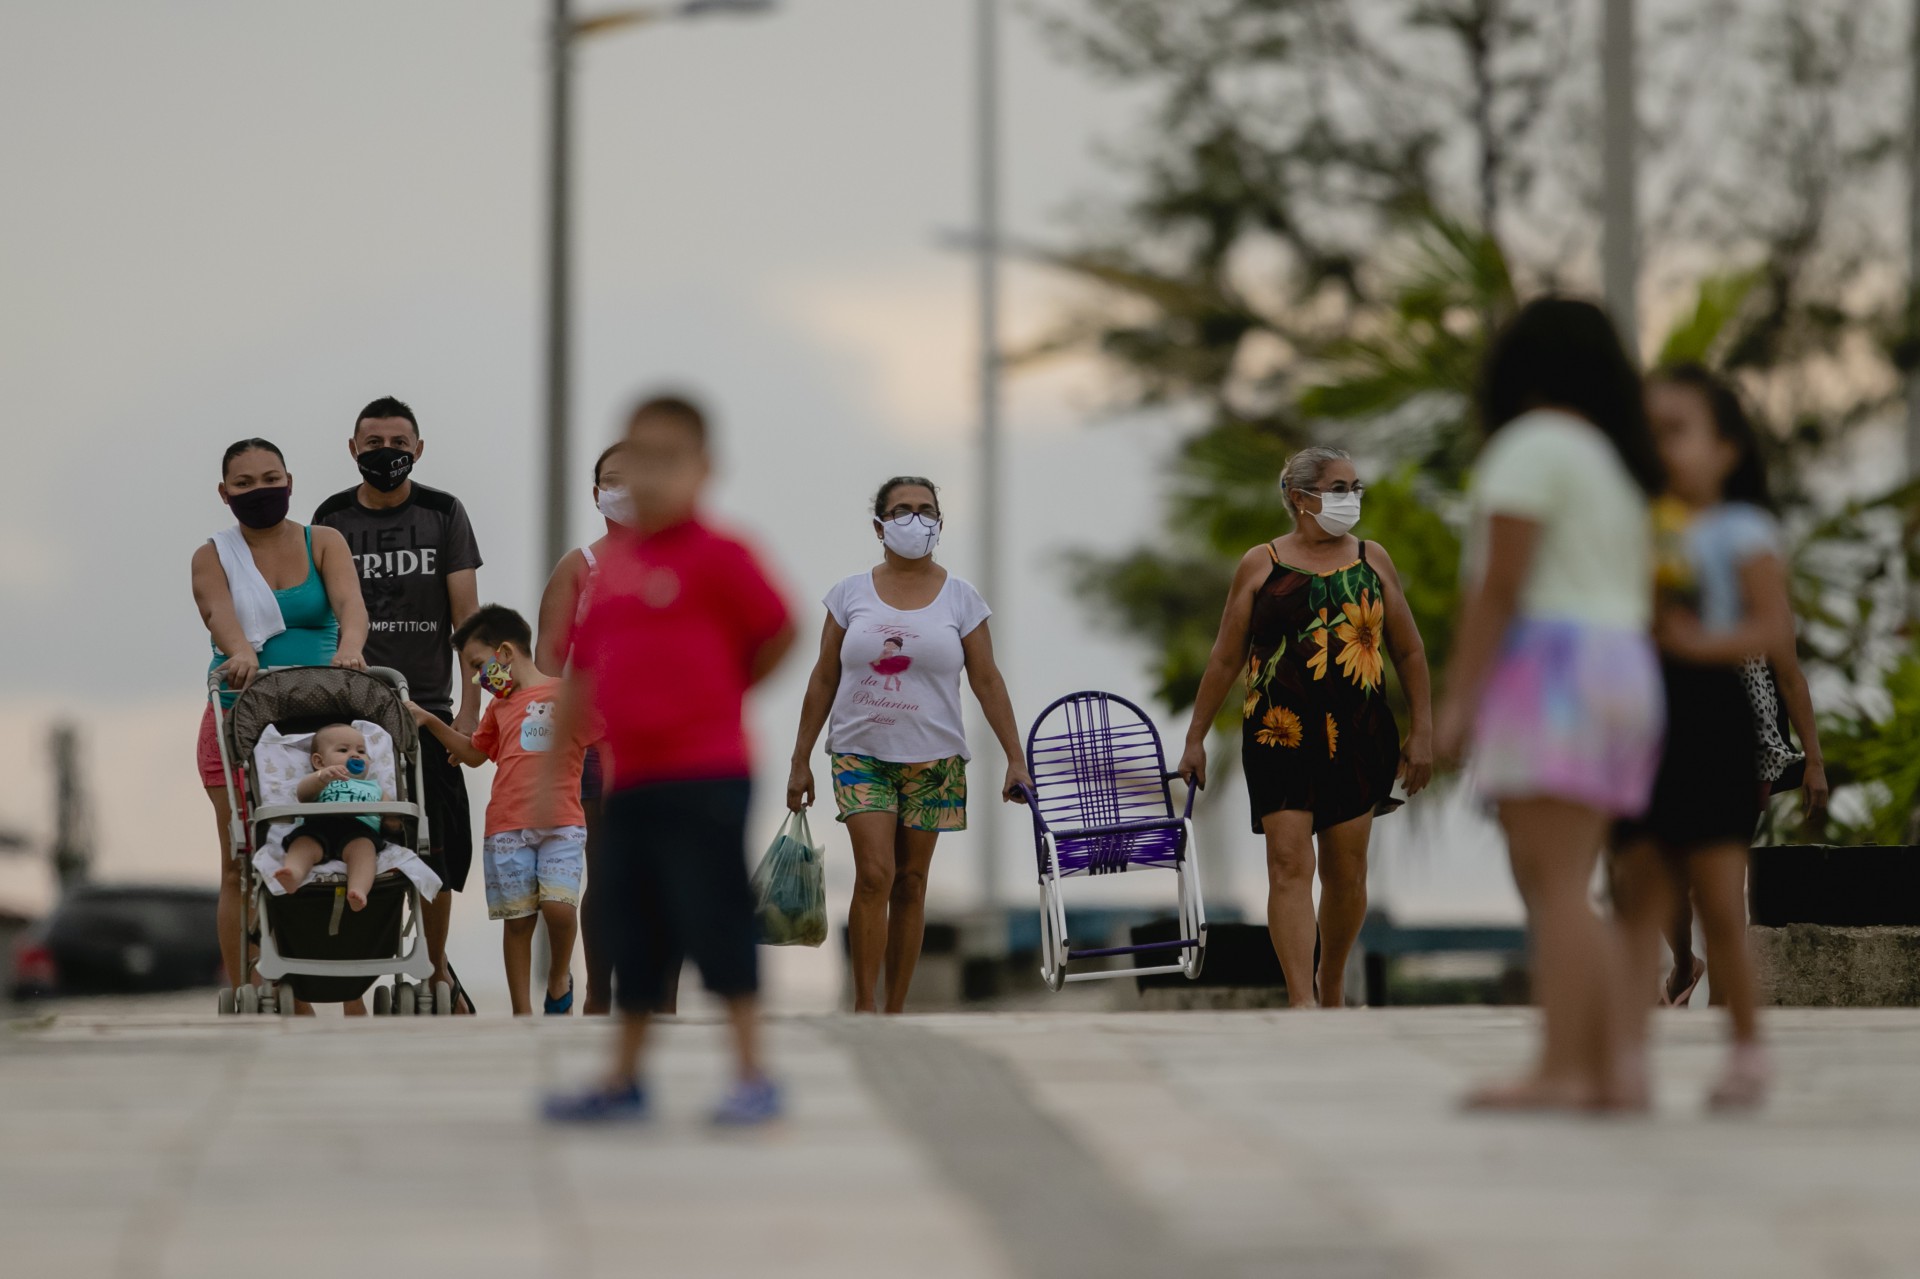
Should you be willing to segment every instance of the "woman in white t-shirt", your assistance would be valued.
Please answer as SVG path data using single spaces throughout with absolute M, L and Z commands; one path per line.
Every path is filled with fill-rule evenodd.
M 1611 823 L 1646 810 L 1659 757 L 1664 709 L 1659 666 L 1651 639 L 1654 556 L 1647 500 L 1661 483 L 1638 375 L 1605 313 L 1588 302 L 1546 297 L 1524 307 L 1494 342 L 1484 368 L 1481 414 L 1488 437 L 1473 484 L 1469 574 L 1442 708 L 1436 718 L 1436 753 L 1457 760 L 1471 741 L 1475 789 L 1496 807 L 1530 923 L 1535 998 L 1544 1011 L 1544 1045 L 1537 1067 L 1521 1080 L 1476 1092 L 1469 1104 L 1502 1109 L 1615 1109 L 1637 1103 L 1635 1083 L 1621 1076 L 1622 999 L 1647 999 L 1645 990 L 1629 991 L 1615 944 L 1588 902 L 1588 888 Z
M 856 879 L 848 926 L 856 1012 L 876 1012 L 876 991 L 884 963 L 886 1012 L 902 1012 L 921 948 L 927 873 L 939 833 L 966 829 L 966 747 L 961 696 L 963 672 L 1009 762 L 1000 795 L 1018 803 L 1030 781 L 1005 683 L 995 663 L 987 620 L 991 611 L 976 590 L 932 560 L 943 527 L 936 487 L 921 477 L 896 477 L 882 486 L 874 502 L 874 534 L 885 546 L 882 563 L 845 579 L 828 591 L 821 649 L 803 704 L 787 796 L 790 810 L 811 806 L 816 793 L 808 757 L 826 726 L 835 800 L 855 851 Z

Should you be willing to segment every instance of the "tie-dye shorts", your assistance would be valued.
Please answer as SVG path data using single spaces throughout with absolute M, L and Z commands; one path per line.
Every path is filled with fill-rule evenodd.
M 835 754 L 831 756 L 834 792 L 841 822 L 860 812 L 896 812 L 900 825 L 913 830 L 943 832 L 966 830 L 966 761 L 960 755 L 922 763 L 895 763 L 861 755 Z
M 584 872 L 586 828 L 579 826 L 497 832 L 486 836 L 483 845 L 483 867 L 489 920 L 521 918 L 537 913 L 542 903 L 553 902 L 578 906 Z
M 1472 773 L 1476 790 L 1486 799 L 1558 798 L 1585 805 L 1615 817 L 1636 817 L 1647 807 L 1660 757 L 1664 728 L 1664 696 L 1656 650 L 1646 633 L 1555 619 L 1520 619 L 1510 629 L 1482 695 L 1474 733 Z

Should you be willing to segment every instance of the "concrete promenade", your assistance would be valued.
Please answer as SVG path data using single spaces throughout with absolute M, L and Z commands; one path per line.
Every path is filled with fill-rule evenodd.
M 192 1002 L 69 1004 L 51 1019 L 30 1010 L 0 1029 L 0 1274 L 13 1279 L 278 1279 L 371 1274 L 468 1279 L 593 1276 L 938 1279 L 1218 1276 L 1361 1279 L 1594 1276 L 1885 1279 L 1920 1275 L 1920 1014 L 1909 1011 L 1778 1011 L 1770 1019 L 1782 1086 L 1759 1118 L 1709 1120 L 1697 1105 L 1719 1055 L 1720 1018 L 1698 1011 L 1661 1016 L 1659 1118 L 1608 1122 L 1461 1116 L 1452 1102 L 1472 1080 L 1518 1067 L 1530 1045 L 1531 1015 L 1521 1010 L 1407 1010 L 1339 1013 L 959 1014 L 874 1022 L 841 1017 L 777 1019 L 770 1044 L 792 1097 L 792 1116 L 773 1132 L 718 1139 L 700 1124 L 721 1060 L 721 1027 L 698 1017 L 663 1025 L 654 1080 L 660 1112 L 648 1128 L 578 1133 L 546 1129 L 532 1118 L 536 1089 L 588 1074 L 606 1028 L 584 1020 L 218 1020 Z

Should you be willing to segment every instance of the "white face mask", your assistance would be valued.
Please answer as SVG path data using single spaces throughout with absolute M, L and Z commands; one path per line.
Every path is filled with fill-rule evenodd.
M 909 559 L 919 559 L 931 555 L 939 542 L 944 521 L 916 514 L 908 514 L 893 520 L 879 521 L 885 546 L 899 556 Z
M 632 526 L 635 522 L 635 507 L 630 493 L 624 488 L 603 488 L 598 491 L 596 503 L 601 514 L 610 521 L 623 526 Z
M 1336 537 L 1346 534 L 1360 519 L 1362 499 L 1358 493 L 1335 494 L 1327 493 L 1320 495 L 1321 510 L 1312 516 L 1324 531 Z

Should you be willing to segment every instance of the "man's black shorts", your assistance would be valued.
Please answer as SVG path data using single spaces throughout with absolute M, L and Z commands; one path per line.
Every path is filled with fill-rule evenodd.
M 606 894 L 595 906 L 613 960 L 616 998 L 623 1012 L 648 1012 L 658 1007 L 666 994 L 668 956 L 683 954 L 697 962 L 706 989 L 724 998 L 757 993 L 757 953 L 753 927 L 754 903 L 746 863 L 745 835 L 750 783 L 743 778 L 649 784 L 610 792 L 605 801 L 595 894 Z
M 449 890 L 463 891 L 471 866 L 473 853 L 471 819 L 466 780 L 462 767 L 450 757 L 437 738 L 423 729 L 419 734 L 424 778 L 424 797 L 431 847 L 428 863 Z M 450 715 L 435 712 L 444 722 L 451 722 Z

